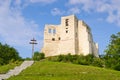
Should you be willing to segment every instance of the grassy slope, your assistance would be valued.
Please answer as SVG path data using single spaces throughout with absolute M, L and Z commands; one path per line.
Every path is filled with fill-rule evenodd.
M 74 64 L 66 63 L 54 62 L 44 61 L 42 62 L 37 62 L 30 67 L 23 71 L 20 75 L 16 76 L 10 78 L 9 80 L 120 80 L 120 72 L 112 70 L 105 69 L 89 66 L 76 65 Z
M 14 67 L 18 66 L 23 62 L 19 62 L 15 63 L 11 63 L 3 66 L 0 66 L 0 74 L 4 74 L 8 72 L 9 70 L 14 68 Z

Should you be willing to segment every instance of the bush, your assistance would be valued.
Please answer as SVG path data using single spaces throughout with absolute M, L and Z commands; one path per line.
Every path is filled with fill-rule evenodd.
M 48 57 L 48 60 L 53 61 L 64 62 L 68 62 L 76 64 L 85 65 L 91 65 L 99 67 L 104 67 L 105 65 L 105 63 L 103 59 L 97 58 L 90 54 L 86 56 L 80 55 L 71 55 L 70 53 L 67 55 L 60 55 L 52 57 Z
M 99 58 L 94 58 L 93 61 L 92 65 L 94 66 L 101 67 L 105 67 L 105 62 Z
M 64 60 L 64 55 L 59 55 L 57 59 L 58 62 L 60 62 Z
M 32 59 L 28 57 L 23 60 L 25 60 L 30 61 L 28 60 L 32 60 Z
M 71 54 L 70 53 L 67 55 L 60 55 L 57 57 L 57 61 L 60 62 L 72 62 L 73 60 L 73 58 Z
M 39 56 L 40 56 L 40 60 L 45 58 L 45 54 L 44 53 L 40 53 Z
M 116 70 L 120 71 L 120 64 L 119 63 L 115 65 L 114 68 Z
M 44 53 L 35 52 L 33 58 L 33 60 L 39 61 L 40 60 L 45 58 L 45 57 Z
M 73 60 L 73 58 L 71 54 L 69 53 L 70 54 L 66 55 L 66 61 L 68 62 L 72 62 Z

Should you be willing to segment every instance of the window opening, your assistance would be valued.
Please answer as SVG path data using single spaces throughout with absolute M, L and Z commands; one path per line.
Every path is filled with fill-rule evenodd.
M 68 24 L 69 20 L 70 19 L 66 19 L 65 22 L 66 26 L 70 25 Z
M 61 40 L 60 36 L 58 39 L 59 40 Z
M 66 33 L 68 33 L 68 30 L 66 30 Z
M 52 41 L 55 41 L 55 38 L 52 38 Z
M 53 29 L 53 34 L 56 34 L 56 29 Z
M 49 28 L 48 33 L 52 33 L 52 30 L 50 29 Z

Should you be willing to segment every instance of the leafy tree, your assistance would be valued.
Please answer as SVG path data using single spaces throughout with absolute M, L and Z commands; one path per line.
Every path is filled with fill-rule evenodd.
M 7 64 L 12 61 L 21 60 L 21 56 L 20 58 L 19 54 L 15 48 L 8 46 L 10 45 L 4 44 L 4 45 L 0 43 L 0 65 Z
M 45 58 L 45 57 L 44 53 L 35 52 L 33 58 L 33 60 L 37 60 L 38 61 Z
M 105 49 L 106 54 L 104 58 L 105 58 L 106 66 L 107 67 L 112 68 L 118 70 L 120 70 L 120 68 L 117 67 L 120 67 L 120 33 L 119 31 L 116 35 L 114 34 L 111 35 L 111 37 L 109 45 L 108 44 L 106 51 Z

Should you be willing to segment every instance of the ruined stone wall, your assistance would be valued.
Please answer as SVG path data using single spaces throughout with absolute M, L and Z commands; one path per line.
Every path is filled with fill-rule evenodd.
M 92 37 L 91 30 L 87 24 L 81 20 L 81 21 L 77 19 L 74 15 L 69 15 L 71 16 L 62 17 L 61 20 L 61 24 L 59 25 L 47 25 L 45 26 L 44 35 L 44 45 L 42 49 L 42 52 L 44 52 L 46 57 L 49 56 L 53 56 L 61 54 L 66 54 L 71 53 L 72 55 L 77 54 L 81 55 L 79 54 L 85 55 L 92 54 L 92 53 L 96 55 L 98 55 L 98 45 L 95 44 Z
M 72 16 L 68 16 L 66 17 L 62 17 L 61 20 L 61 45 L 60 43 L 61 50 L 61 54 L 69 54 L 67 53 L 75 54 L 75 41 L 74 36 L 75 32 L 74 34 L 75 28 L 74 22 L 75 24 L 74 18 L 76 17 Z
M 60 26 L 58 25 L 47 25 L 45 26 L 44 35 L 44 46 L 42 50 L 42 52 L 44 52 L 46 56 L 51 56 L 58 55 L 59 54 L 58 50 L 59 52 L 60 37 Z

